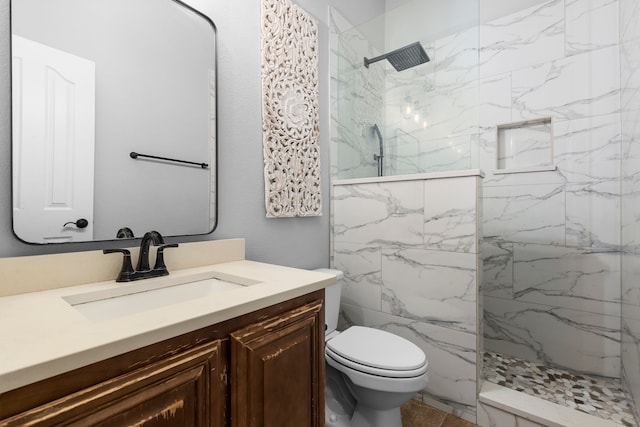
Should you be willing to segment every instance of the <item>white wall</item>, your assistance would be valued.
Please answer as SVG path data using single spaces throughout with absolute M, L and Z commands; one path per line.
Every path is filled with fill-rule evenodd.
M 213 234 L 199 237 L 170 239 L 174 241 L 187 241 L 242 237 L 247 238 L 247 258 L 256 260 L 305 268 L 328 266 L 329 214 L 328 176 L 329 168 L 328 145 L 329 136 L 328 127 L 328 28 L 320 24 L 319 37 L 319 68 L 321 151 L 324 216 L 307 218 L 265 219 L 261 118 L 260 53 L 260 0 L 248 0 L 237 2 L 209 2 L 202 0 L 193 0 L 193 4 L 212 16 L 218 28 L 218 113 L 218 127 L 219 147 L 218 153 L 219 201 L 218 227 Z M 61 246 L 33 246 L 22 243 L 12 234 L 11 221 L 10 123 L 9 0 L 0 0 L 0 257 L 87 250 L 99 248 L 118 247 L 118 243 L 72 244 Z
M 328 0 L 327 3 L 338 10 L 352 25 L 357 26 L 381 15 L 385 12 L 385 0 Z M 313 0 L 298 0 L 298 2 L 302 7 L 306 7 L 307 4 L 320 3 Z
M 424 43 L 472 28 L 477 28 L 478 20 L 478 1 L 462 0 L 449 0 L 445 2 L 437 0 L 413 0 L 402 5 L 402 6 L 388 12 L 385 16 L 386 35 L 385 40 L 385 51 L 393 50 L 419 40 Z

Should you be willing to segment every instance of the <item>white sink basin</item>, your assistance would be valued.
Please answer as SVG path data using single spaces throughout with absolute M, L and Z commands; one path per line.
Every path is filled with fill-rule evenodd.
M 174 278 L 168 276 L 158 279 L 149 279 L 128 283 L 116 288 L 66 296 L 62 298 L 88 319 L 98 322 L 117 318 L 149 310 L 197 299 L 225 293 L 259 283 L 251 279 L 239 278 L 233 278 L 229 280 L 213 277 L 208 273 L 204 278 L 202 274 L 194 276 Z

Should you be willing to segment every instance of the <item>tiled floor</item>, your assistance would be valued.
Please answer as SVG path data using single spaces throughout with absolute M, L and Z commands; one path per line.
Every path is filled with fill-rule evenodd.
M 629 427 L 636 427 L 632 412 L 625 395 L 618 382 L 610 381 L 577 374 L 549 367 L 500 354 L 484 352 L 484 378 L 491 382 L 587 413 L 591 415 L 610 420 Z
M 476 427 L 476 425 L 467 421 L 426 405 L 415 400 L 411 400 L 401 407 L 402 419 L 403 427 Z

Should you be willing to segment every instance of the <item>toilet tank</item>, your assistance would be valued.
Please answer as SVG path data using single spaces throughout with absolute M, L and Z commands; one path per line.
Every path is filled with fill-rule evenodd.
M 329 269 L 324 268 L 315 270 L 314 271 L 335 275 L 337 280 L 336 284 L 325 288 L 325 321 L 326 329 L 325 334 L 329 334 L 337 329 L 340 305 L 340 300 L 342 284 L 342 280 L 344 276 L 343 272 L 339 270 Z

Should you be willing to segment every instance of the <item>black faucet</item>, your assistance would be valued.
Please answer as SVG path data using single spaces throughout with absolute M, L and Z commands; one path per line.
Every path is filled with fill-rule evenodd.
M 160 233 L 156 231 L 150 231 L 145 233 L 141 241 L 140 246 L 139 256 L 137 266 L 135 270 L 140 272 L 150 270 L 149 261 L 149 250 L 152 241 L 155 246 L 159 246 L 164 244 L 164 240 Z
M 132 266 L 130 250 L 124 249 L 105 249 L 102 253 L 123 253 L 123 264 L 120 272 L 115 282 L 126 282 L 155 277 L 168 275 L 169 273 L 164 262 L 164 248 L 178 247 L 178 244 L 164 244 L 164 240 L 160 233 L 156 231 L 150 231 L 145 233 L 141 241 L 138 262 L 135 271 Z M 158 247 L 156 255 L 156 260 L 153 270 L 149 265 L 149 252 L 151 244 Z

